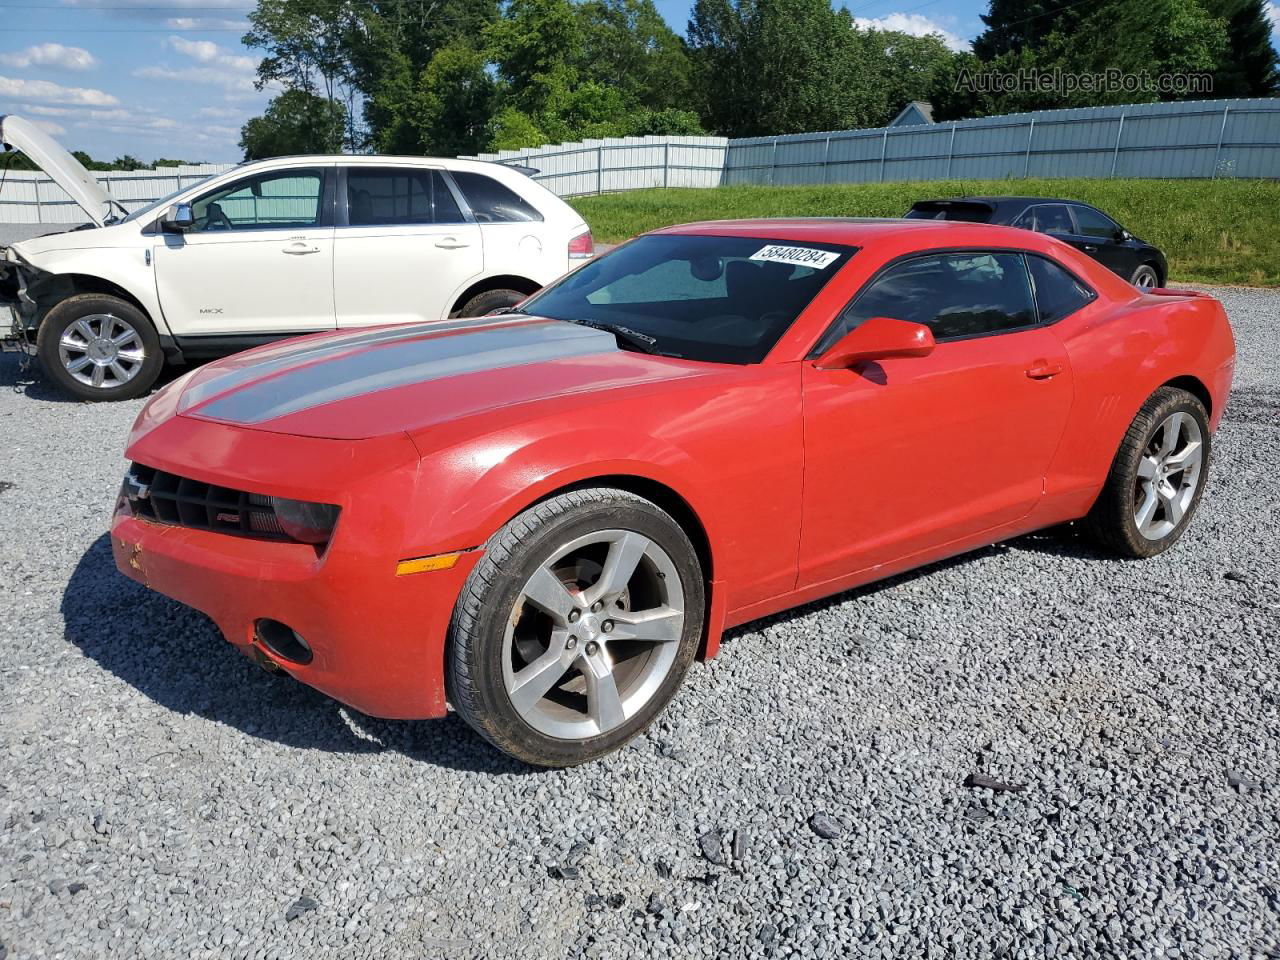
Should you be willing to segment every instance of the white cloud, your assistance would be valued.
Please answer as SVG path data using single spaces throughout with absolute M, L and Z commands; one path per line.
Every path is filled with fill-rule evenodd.
M 49 81 L 37 80 L 29 80 L 0 76 L 0 97 L 38 101 L 49 103 L 92 106 L 113 106 L 119 103 L 117 98 L 103 91 L 91 88 L 66 87 Z
M 66 133 L 66 128 L 52 121 L 46 120 L 38 120 L 33 123 L 43 131 L 55 137 Z
M 177 30 L 198 31 L 202 30 L 247 32 L 250 24 L 244 20 L 225 19 L 209 17 L 170 17 L 165 20 L 165 25 L 171 29 Z
M 875 18 L 855 18 L 854 22 L 859 28 L 886 31 L 895 31 L 918 37 L 933 34 L 940 35 L 947 47 L 954 51 L 964 51 L 970 49 L 970 43 L 929 18 L 919 14 L 905 13 L 891 13 L 883 17 Z
M 252 57 L 230 53 L 213 42 L 205 40 L 190 40 L 177 36 L 170 36 L 167 44 L 174 50 L 203 64 L 223 66 L 238 71 L 250 72 L 256 69 L 258 61 Z
M 218 119 L 234 119 L 239 118 L 245 115 L 245 110 L 230 107 L 206 106 L 196 111 L 195 116 Z
M 224 90 L 228 98 L 238 99 L 251 97 L 257 95 L 252 74 L 234 72 L 214 67 L 195 67 L 176 69 L 166 67 L 157 66 L 142 68 L 134 72 L 134 76 L 141 78 L 219 87 Z
M 28 47 L 24 50 L 8 53 L 0 53 L 0 64 L 16 68 L 25 68 L 33 66 L 53 67 L 67 70 L 82 71 L 91 69 L 99 63 L 88 51 L 77 47 L 70 47 L 55 43 L 45 43 Z

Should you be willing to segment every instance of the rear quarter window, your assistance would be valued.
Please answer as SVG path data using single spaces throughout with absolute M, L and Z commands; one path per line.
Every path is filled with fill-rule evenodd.
M 520 222 L 539 221 L 544 219 L 540 212 L 517 193 L 495 179 L 486 175 L 472 172 L 453 171 L 451 175 L 470 206 L 477 222 L 482 223 Z

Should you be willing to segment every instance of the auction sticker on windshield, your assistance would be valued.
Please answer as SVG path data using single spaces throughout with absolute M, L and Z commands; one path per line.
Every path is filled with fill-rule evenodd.
M 841 254 L 813 248 L 770 244 L 762 248 L 749 258 L 753 260 L 802 266 L 818 269 L 825 269 L 839 258 Z

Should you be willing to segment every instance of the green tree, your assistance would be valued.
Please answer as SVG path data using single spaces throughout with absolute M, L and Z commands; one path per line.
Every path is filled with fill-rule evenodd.
M 691 65 L 684 41 L 668 27 L 651 0 L 583 0 L 574 6 L 581 23 L 582 42 L 576 59 L 582 79 L 616 87 L 628 103 L 638 107 L 659 110 L 670 108 L 688 109 L 691 92 Z
M 240 143 L 247 161 L 280 156 L 337 152 L 347 126 L 346 110 L 343 105 L 300 89 L 290 89 L 272 99 L 263 115 L 251 119 L 242 127 Z
M 1210 15 L 1225 20 L 1228 44 L 1228 54 L 1215 70 L 1214 95 L 1222 97 L 1269 97 L 1280 93 L 1280 60 L 1272 40 L 1272 26 L 1264 0 L 1200 0 Z
M 980 16 L 987 29 L 973 41 L 973 52 L 981 61 L 988 62 L 1000 56 L 1025 48 L 1036 48 L 1056 27 L 1066 8 L 1080 8 L 1080 0 L 990 0 L 988 13 Z
M 423 72 L 419 82 L 417 120 L 419 137 L 431 153 L 442 155 L 472 154 L 485 149 L 489 138 L 488 123 L 493 111 L 495 96 L 495 83 L 480 52 L 461 43 L 439 49 Z

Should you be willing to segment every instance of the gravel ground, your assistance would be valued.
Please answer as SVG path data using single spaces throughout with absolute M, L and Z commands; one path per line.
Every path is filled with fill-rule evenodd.
M 651 733 L 602 763 L 565 772 L 531 771 L 497 754 L 455 719 L 416 723 L 372 721 L 286 679 L 271 678 L 233 652 L 205 619 L 116 575 L 104 533 L 127 428 L 139 404 L 75 405 L 20 377 L 12 354 L 0 360 L 0 533 L 7 600 L 0 623 L 0 958 L 114 956 L 420 958 L 576 956 L 1141 957 L 1280 957 L 1280 679 L 1275 640 L 1280 622 L 1280 346 L 1274 333 L 1280 293 L 1222 289 L 1240 341 L 1237 379 L 1201 512 L 1178 547 L 1151 562 L 1115 562 L 1072 540 L 1028 537 L 734 631 L 718 661 L 694 668 L 677 700 Z M 1006 791 L 965 784 L 975 774 L 1020 788 Z

